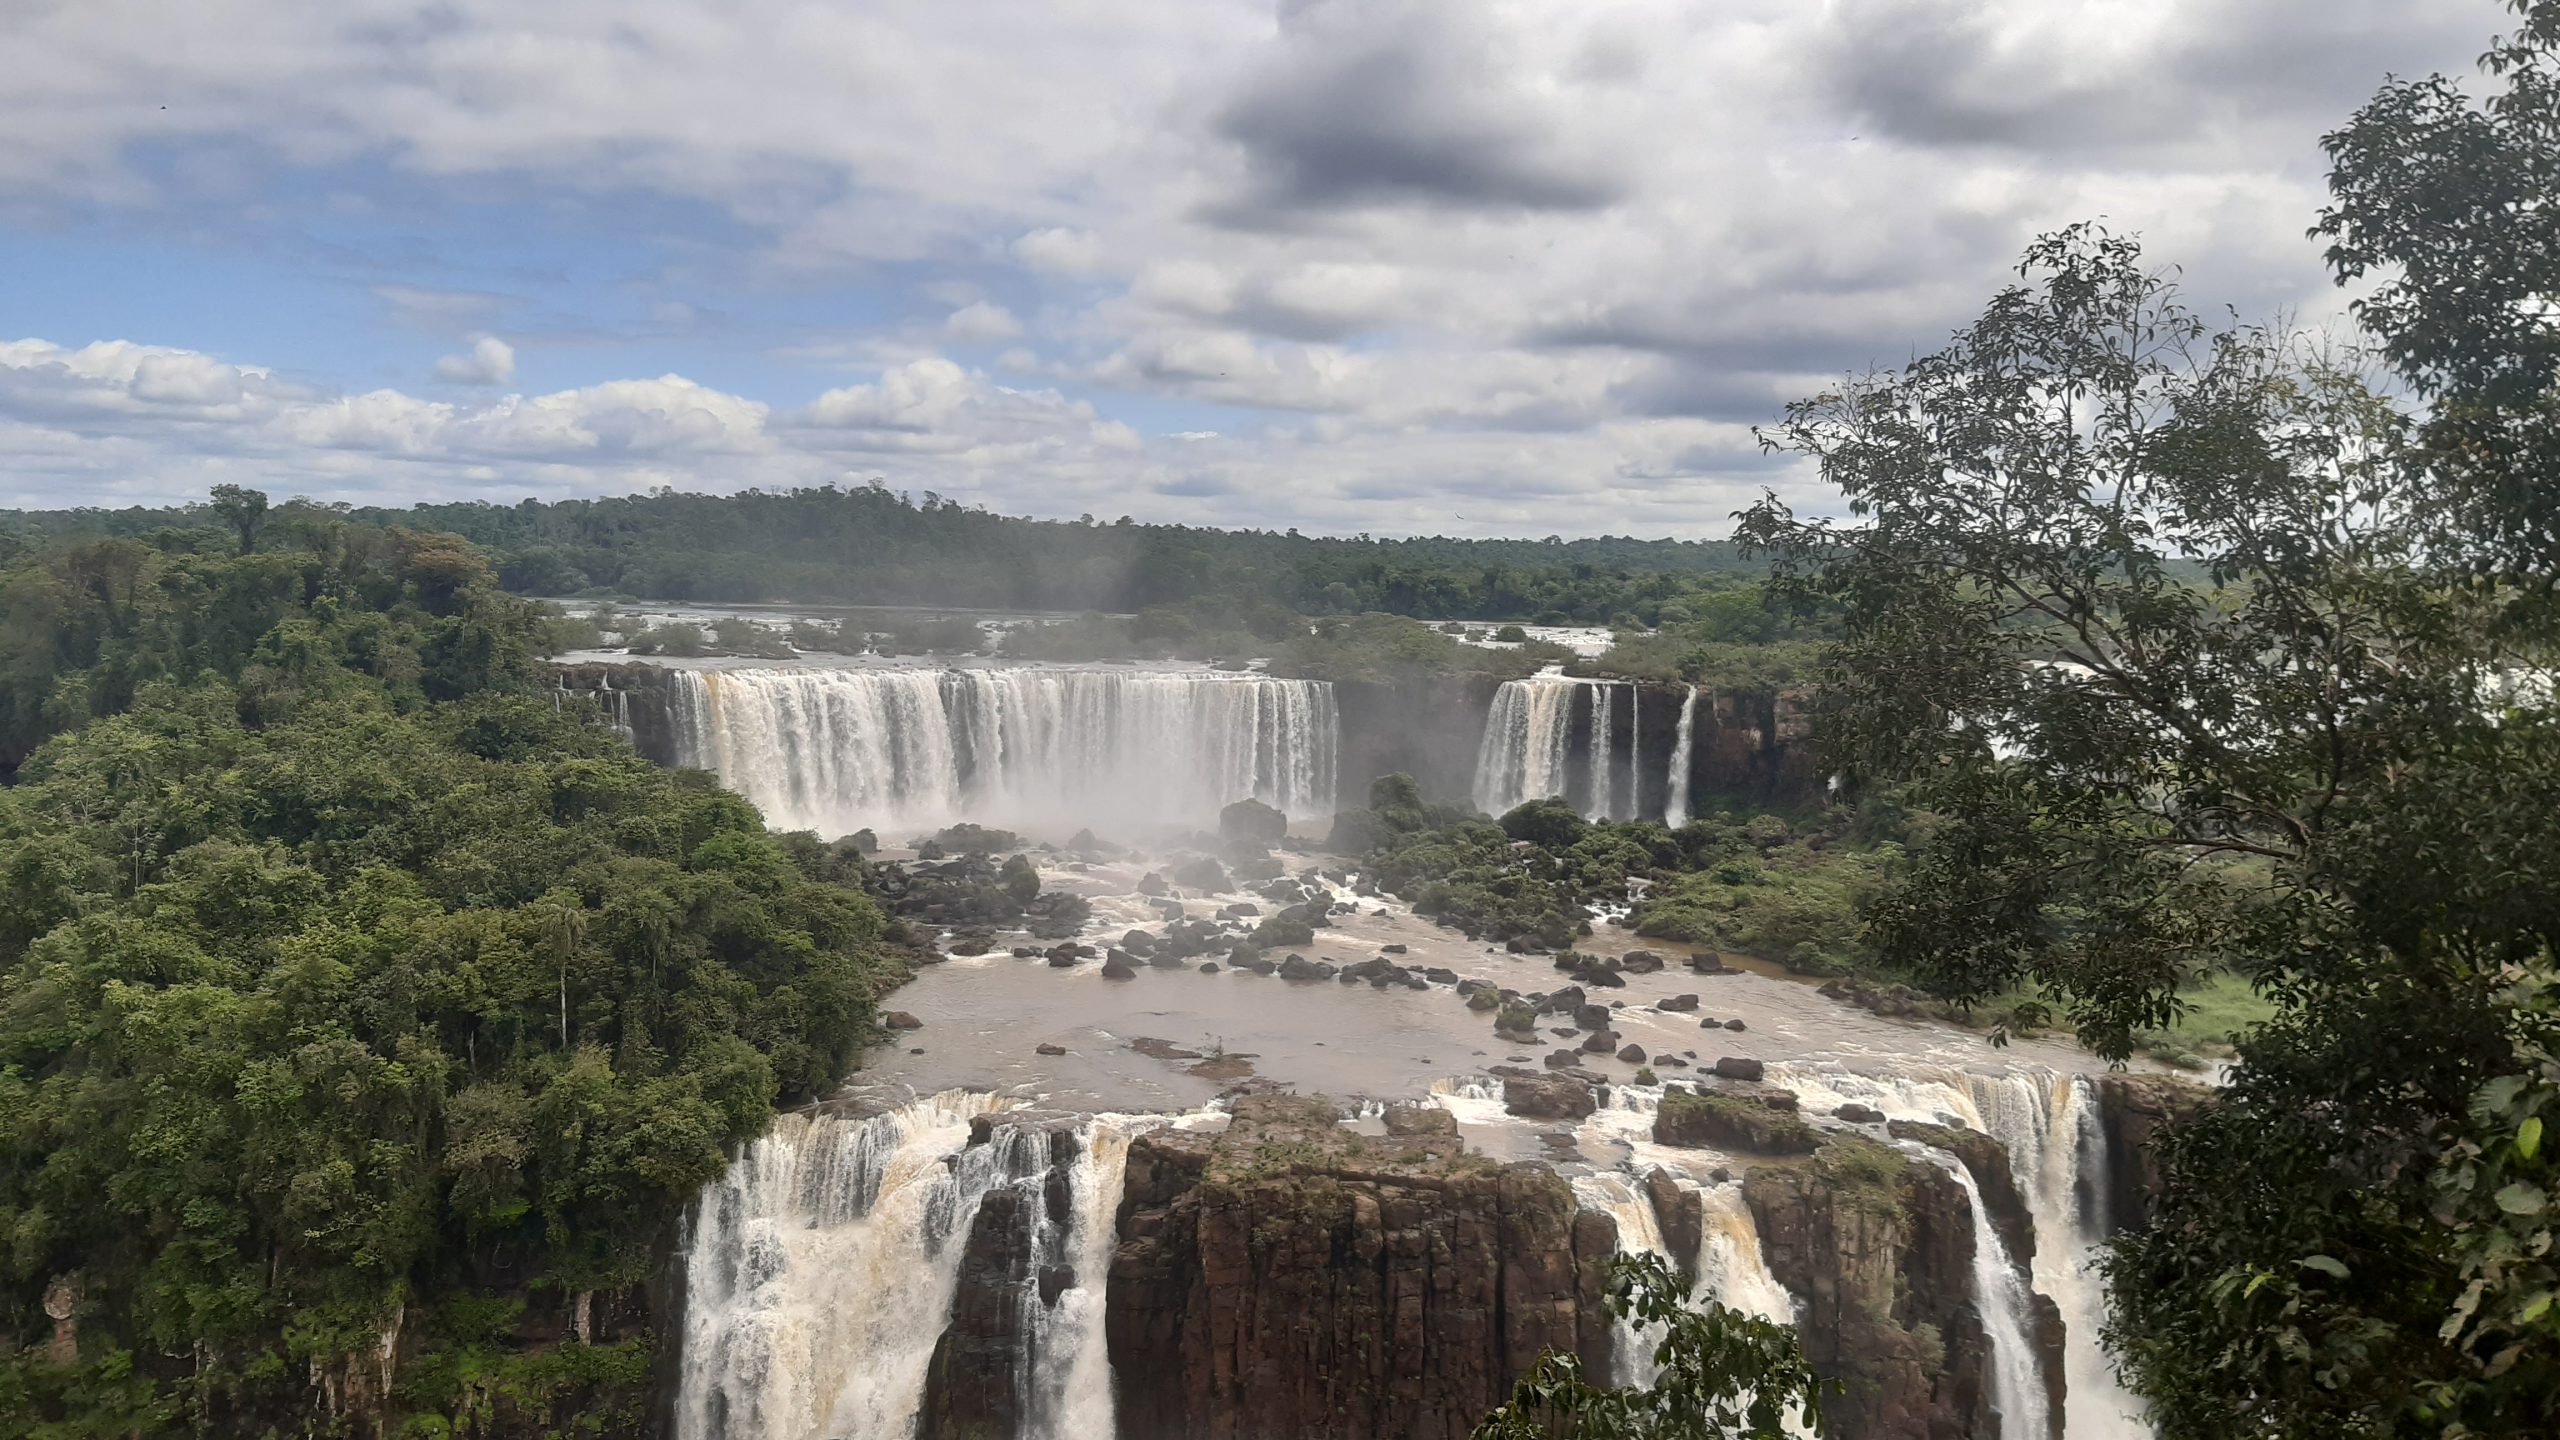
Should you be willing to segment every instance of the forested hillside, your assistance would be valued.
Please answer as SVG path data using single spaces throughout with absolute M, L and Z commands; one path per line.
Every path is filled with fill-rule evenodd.
M 561 596 L 590 590 L 669 600 L 931 605 L 1128 612 L 1207 599 L 1276 603 L 1304 613 L 1391 612 L 1429 619 L 1506 619 L 1601 623 L 1623 614 L 1656 624 L 1662 606 L 1711 581 L 1759 573 L 1729 542 L 1609 538 L 1574 540 L 1349 539 L 1141 524 L 1043 521 L 995 515 L 929 494 L 920 501 L 881 488 L 825 489 L 720 496 L 662 491 L 650 495 L 513 504 L 440 504 L 345 513 L 350 521 L 457 533 L 491 550 L 510 591 Z M 0 530 L 27 536 L 129 535 L 208 522 L 206 509 L 67 511 L 0 515 Z
M 499 593 L 486 563 L 454 537 L 336 523 L 243 528 L 219 549 L 202 533 L 46 547 L 6 567 L 0 681 L 16 782 L 0 793 L 0 1435 L 299 1434 L 392 1403 L 434 1434 L 484 1423 L 494 1412 L 634 1422 L 653 1342 L 630 1303 L 687 1203 L 782 1098 L 823 1091 L 850 1066 L 883 972 L 881 914 L 862 894 L 803 873 L 838 857 L 769 837 L 755 809 L 698 775 L 659 770 L 531 681 L 533 607 Z

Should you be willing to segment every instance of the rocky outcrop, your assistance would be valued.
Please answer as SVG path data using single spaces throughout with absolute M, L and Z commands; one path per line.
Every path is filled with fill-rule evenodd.
M 1744 1179 L 1742 1196 L 1754 1215 L 1771 1272 L 1802 1302 L 1800 1329 L 1809 1360 L 1843 1389 L 1824 1403 L 1825 1432 L 1865 1440 L 1958 1440 L 1999 1434 L 1991 1399 L 1988 1343 L 1971 1299 L 1972 1224 L 1963 1190 L 1950 1173 L 1870 1140 L 1842 1136 L 1831 1140 L 1808 1163 L 1754 1167 Z
M 586 662 L 554 665 L 552 671 L 558 691 L 593 702 L 606 719 L 628 734 L 636 750 L 647 759 L 666 765 L 680 764 L 679 743 L 675 733 L 668 667 L 640 662 Z
M 2152 1198 L 2160 1192 L 2161 1180 L 2155 1147 L 2159 1133 L 2210 1101 L 2212 1092 L 2204 1086 L 2167 1076 L 2122 1074 L 2101 1075 L 2095 1084 L 2106 1157 L 2107 1192 L 2102 1198 L 2106 1228 L 2112 1231 L 2141 1227 L 2148 1222 Z
M 1894 1139 L 1915 1141 L 1946 1151 L 1964 1164 L 1981 1192 L 1991 1223 L 2011 1256 L 2020 1265 L 2031 1265 L 2036 1248 L 2031 1212 L 2017 1187 L 2008 1149 L 1992 1136 L 1969 1129 L 1897 1120 L 1888 1123 L 1887 1130 Z
M 1265 1437 L 1463 1437 L 1548 1347 L 1576 1352 L 1605 1374 L 1611 1329 L 1603 1281 L 1617 1238 L 1609 1217 L 1579 1211 L 1569 1185 L 1548 1169 L 1469 1156 L 1451 1133 L 1363 1137 L 1344 1129 L 1324 1102 L 1269 1095 L 1240 1098 L 1224 1135 L 1159 1130 L 1132 1142 L 1106 1310 L 1121 1440 L 1261 1440 Z
M 949 1318 L 930 1360 L 916 1430 L 917 1440 L 1009 1440 L 1022 1432 L 1028 1378 L 1040 1360 L 1032 1305 L 1054 1306 L 1073 1277 L 1065 1261 L 1064 1240 L 1072 1209 L 1071 1174 L 1079 1149 L 1072 1118 L 1045 1124 L 1028 1116 L 1008 1116 L 1003 1141 L 995 1141 L 989 1116 L 972 1125 L 972 1144 L 1008 1143 L 1015 1180 L 986 1192 L 968 1232 Z
M 1739 1151 L 1763 1155 L 1798 1155 L 1814 1153 L 1820 1142 L 1819 1132 L 1792 1112 L 1792 1103 L 1783 1109 L 1768 1102 L 1770 1097 L 1691 1091 L 1676 1086 L 1667 1088 L 1656 1113 L 1651 1137 L 1656 1143 L 1676 1147 Z M 1792 1092 L 1776 1091 L 1792 1102 Z

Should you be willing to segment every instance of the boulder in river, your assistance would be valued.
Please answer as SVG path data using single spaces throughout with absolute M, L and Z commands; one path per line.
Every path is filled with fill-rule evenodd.
M 1115 949 L 1105 961 L 1101 971 L 1102 976 L 1107 979 L 1118 980 L 1134 979 L 1139 972 L 1129 956 Z
M 1748 1099 L 1720 1093 L 1695 1093 L 1675 1086 L 1666 1089 L 1656 1114 L 1651 1136 L 1656 1143 L 1678 1147 L 1744 1151 L 1772 1155 L 1812 1154 L 1820 1146 L 1820 1133 L 1800 1118 Z
M 1648 1054 L 1639 1046 L 1630 1042 L 1616 1053 L 1620 1061 L 1640 1065 L 1646 1062 Z
M 1401 943 L 1391 943 L 1380 946 L 1381 954 L 1390 955 L 1403 955 L 1408 953 L 1408 946 Z
M 1684 993 L 1658 1001 L 1655 1008 L 1668 1012 L 1696 1012 L 1699 1007 L 1699 996 L 1694 993 Z
M 1170 887 L 1162 876 L 1154 872 L 1150 871 L 1141 878 L 1136 887 L 1138 894 L 1150 897 L 1164 897 L 1169 893 Z
M 1735 969 L 1724 965 L 1718 956 L 1710 953 L 1693 954 L 1689 959 L 1688 966 L 1693 972 L 1705 975 L 1721 975 L 1738 973 Z
M 1657 973 L 1665 967 L 1663 957 L 1656 952 L 1641 949 L 1627 951 L 1621 958 L 1621 966 L 1626 973 L 1637 974 Z
M 1616 1032 L 1608 1029 L 1601 1029 L 1591 1033 L 1582 1043 L 1581 1049 L 1587 1053 L 1608 1055 L 1616 1048 L 1620 1038 Z
M 1277 971 L 1282 978 L 1294 981 L 1319 981 L 1331 979 L 1336 975 L 1336 966 L 1322 961 L 1313 961 L 1300 954 L 1292 953 L 1285 957 Z
M 1041 1042 L 1035 1046 L 1035 1053 L 1044 1056 L 1065 1056 L 1068 1052 L 1065 1046 L 1049 1042 Z
M 1580 1057 L 1576 1052 L 1569 1050 L 1555 1050 L 1546 1056 L 1543 1063 L 1548 1069 L 1568 1069 L 1577 1068 L 1580 1063 Z
M 1739 1018 L 1732 1018 L 1724 1021 L 1722 1028 L 1735 1032 L 1741 1032 L 1747 1029 L 1745 1022 Z
M 1761 1060 L 1736 1057 L 1722 1057 L 1717 1060 L 1713 1068 L 1716 1075 L 1723 1078 L 1752 1082 L 1759 1082 L 1765 1079 L 1765 1065 Z
M 1883 1122 L 1886 1118 L 1882 1112 L 1874 1108 L 1855 1102 L 1849 1102 L 1838 1106 L 1833 1113 L 1836 1118 L 1852 1123 L 1870 1124 Z
M 1574 1010 L 1574 1023 L 1580 1028 L 1586 1030 L 1601 1030 L 1609 1027 L 1613 1018 L 1611 1012 L 1607 1007 L 1586 1004 Z
M 1578 1120 L 1590 1116 L 1596 1110 L 1596 1102 L 1591 1086 L 1568 1076 L 1523 1076 L 1505 1076 L 1503 1083 L 1504 1109 L 1512 1115 L 1539 1120 Z
M 1061 945 L 1050 950 L 1047 956 L 1049 965 L 1054 968 L 1071 968 L 1082 962 L 1075 946 Z
M 1568 987 L 1555 991 L 1536 1002 L 1535 1009 L 1538 1014 L 1572 1014 L 1587 1003 L 1585 992 L 1577 987 Z
M 1222 968 L 1219 964 L 1213 961 L 1201 963 L 1198 968 L 1200 973 L 1207 974 L 1215 974 L 1220 972 Z
M 886 1029 L 893 1031 L 910 1031 L 922 1028 L 923 1022 L 911 1013 L 895 1010 L 883 1013 L 882 1023 Z

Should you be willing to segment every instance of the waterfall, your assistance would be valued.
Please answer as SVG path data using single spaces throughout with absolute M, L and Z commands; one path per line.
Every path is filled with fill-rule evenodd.
M 950 1307 L 967 1230 L 983 1195 L 1007 1178 L 1010 1146 L 967 1146 L 970 1120 L 1000 1108 L 992 1095 L 948 1091 L 870 1119 L 784 1115 L 705 1191 L 687 1244 L 685 1330 L 675 1424 L 683 1440 L 817 1436 L 886 1440 L 911 1433 L 927 1367 Z
M 1570 1183 L 1583 1208 L 1608 1214 L 1615 1220 L 1618 1252 L 1668 1255 L 1668 1249 L 1650 1200 L 1625 1174 L 1612 1172 L 1573 1177 Z M 1637 1325 L 1630 1317 L 1613 1317 L 1613 1385 L 1639 1388 L 1651 1385 L 1659 1372 L 1653 1352 L 1660 1339 L 1659 1330 Z
M 2142 1403 L 2123 1388 L 2099 1341 L 2106 1313 L 2103 1287 L 2093 1268 L 2096 1250 L 2105 1237 L 2099 1207 L 2107 1190 L 2104 1136 L 2089 1080 L 2043 1071 L 1979 1074 L 1952 1068 L 1921 1068 L 1882 1077 L 1773 1063 L 1766 1078 L 1797 1092 L 1808 1111 L 1827 1111 L 1854 1100 L 1893 1118 L 1956 1125 L 1985 1132 L 2003 1144 L 2035 1232 L 2034 1289 L 2054 1301 L 2065 1326 L 2065 1434 L 2072 1440 L 2142 1440 L 2153 1432 L 2141 1417 Z
M 1030 1355 L 1016 1379 L 1023 1434 L 1036 1440 L 1089 1440 L 1114 1433 L 1113 1403 L 1105 1337 L 1105 1293 L 1130 1137 L 1163 1117 L 1096 1116 L 1082 1122 L 1068 1179 L 1069 1213 L 1063 1225 L 1049 1221 L 1041 1196 L 1053 1161 L 1052 1131 L 996 1123 L 986 1144 L 969 1145 L 970 1120 L 1002 1108 L 996 1097 L 948 1091 L 867 1120 L 785 1115 L 707 1190 L 686 1249 L 687 1304 L 675 1428 L 681 1440 L 903 1440 L 914 1431 L 934 1350 L 946 1328 L 972 1223 L 985 1197 L 1000 1186 L 1022 1187 L 1035 1222 L 1031 1271 L 1016 1299 Z M 1062 1266 L 1073 1280 L 1044 1304 L 1037 1275 Z
M 1588 686 L 1591 697 L 1591 767 L 1587 782 L 1585 814 L 1594 819 L 1614 818 L 1615 792 L 1611 725 L 1614 687 L 1604 684 Z
M 1486 813 L 1498 816 L 1529 800 L 1565 795 L 1572 698 L 1581 687 L 1561 676 L 1541 675 L 1503 683 L 1496 693 L 1480 743 L 1474 790 L 1475 803 Z
M 2048 1398 L 2030 1336 L 2030 1299 L 2028 1290 L 1991 1223 L 1983 1196 L 1969 1169 L 1954 1156 L 1930 1148 L 1925 1153 L 1948 1170 L 1962 1187 L 1972 1217 L 1973 1251 L 1972 1275 L 1977 1311 L 1989 1342 L 1994 1403 L 1999 1415 L 2001 1440 L 2044 1440 L 2049 1433 Z
M 1110 1115 L 1094 1117 L 1083 1133 L 1083 1151 L 1071 1176 L 1072 1212 L 1066 1253 L 1076 1281 L 1059 1295 L 1055 1307 L 1040 1307 L 1035 1293 L 1025 1297 L 1038 1316 L 1034 1387 L 1038 1402 L 1028 1410 L 1032 1440 L 1095 1440 L 1115 1434 L 1115 1419 L 1105 1332 L 1105 1292 L 1111 1261 L 1117 1245 L 1116 1218 L 1125 1183 L 1128 1148 L 1133 1134 L 1162 1122 L 1160 1117 L 1137 1119 Z
M 1626 766 L 1627 782 L 1624 803 L 1617 813 L 1617 818 L 1634 819 L 1640 817 L 1642 802 L 1641 774 L 1642 761 L 1641 686 L 1630 686 L 1630 738 Z
M 1692 750 L 1698 691 L 1693 687 L 1686 691 L 1677 724 L 1674 751 L 1671 759 L 1665 824 L 1676 830 L 1688 823 L 1692 769 Z
M 673 711 L 680 760 L 710 770 L 757 805 L 775 827 L 841 835 L 863 827 L 931 827 L 962 818 L 1083 825 L 1205 821 L 1230 802 L 1252 796 L 1299 819 L 1319 817 L 1334 806 L 1339 723 L 1332 688 L 1326 683 L 1237 674 L 1028 668 L 984 669 L 762 667 L 674 673 Z

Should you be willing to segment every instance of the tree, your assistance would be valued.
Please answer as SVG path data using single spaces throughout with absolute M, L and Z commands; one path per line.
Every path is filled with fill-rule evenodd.
M 209 508 L 217 519 L 237 535 L 239 555 L 253 553 L 268 510 L 268 497 L 262 492 L 230 484 L 217 484 L 211 488 Z
M 1609 1299 L 1613 1312 L 1660 1336 L 1652 1348 L 1657 1377 L 1644 1387 L 1610 1388 L 1592 1385 L 1575 1356 L 1549 1350 L 1516 1386 L 1511 1399 L 1475 1427 L 1472 1440 L 1787 1440 L 1789 1412 L 1798 1412 L 1807 1427 L 1818 1424 L 1820 1395 L 1826 1385 L 1806 1361 L 1792 1329 L 1710 1302 L 1693 1309 L 1685 1286 L 1662 1256 L 1635 1253 L 1613 1259 Z
M 1933 818 L 1905 873 L 1867 911 L 1865 933 L 1879 955 L 1961 1002 L 2033 983 L 2104 1053 L 2120 1056 L 2181 1009 L 2180 987 L 2215 967 L 2235 968 L 2275 1003 L 2216 1102 L 2169 1138 L 2155 1226 L 2118 1243 L 2111 1260 L 2117 1351 L 2167 1437 L 2534 1433 L 2550 1425 L 2560 1358 L 2548 1294 L 2549 1219 L 2538 1150 L 2506 1107 L 2539 1094 L 2533 1036 L 2560 929 L 2560 743 L 2548 696 L 2510 684 L 2555 652 L 2545 607 L 2473 572 L 2463 515 L 2445 513 L 2408 420 L 2367 385 L 2354 349 L 2264 327 L 2208 328 L 2131 241 L 2082 226 L 2038 242 L 2012 286 L 1943 351 L 1797 404 L 1766 441 L 1811 458 L 1848 499 L 1849 521 L 1802 520 L 1772 498 L 1744 516 L 1743 535 L 1776 558 L 1780 594 L 1839 608 L 1844 638 L 1825 655 L 1819 711 L 1825 749 L 1855 791 L 1900 786 Z

